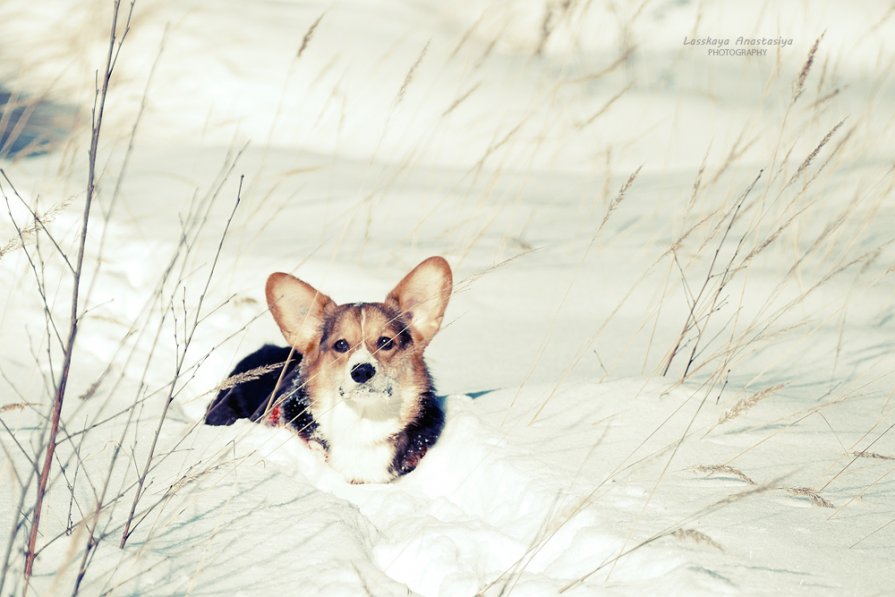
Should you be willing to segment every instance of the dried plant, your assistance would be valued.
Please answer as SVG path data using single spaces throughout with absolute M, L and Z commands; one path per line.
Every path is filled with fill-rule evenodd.
M 694 471 L 708 474 L 709 475 L 727 475 L 735 477 L 750 485 L 756 485 L 756 482 L 737 468 L 727 465 L 702 465 L 693 468 Z
M 724 551 L 723 547 L 706 534 L 694 529 L 678 529 L 670 535 L 682 541 L 687 541 L 712 547 L 720 551 Z
M 792 103 L 796 102 L 802 94 L 804 90 L 804 85 L 815 59 L 815 56 L 819 46 L 825 34 L 824 32 L 816 40 L 809 51 L 807 58 L 800 72 L 794 87 Z
M 857 452 L 852 452 L 852 455 L 856 457 L 863 458 L 883 460 L 888 460 L 890 461 L 895 460 L 895 456 L 891 456 L 873 452 L 863 451 Z
M 777 384 L 759 391 L 746 398 L 740 400 L 720 418 L 717 424 L 722 424 L 732 420 L 740 416 L 752 408 L 765 398 L 773 394 L 783 388 L 786 384 Z
M 833 504 L 824 498 L 816 491 L 807 487 L 799 487 L 795 488 L 790 488 L 786 489 L 787 492 L 793 495 L 801 497 L 808 497 L 812 504 L 820 507 L 829 508 L 836 508 Z

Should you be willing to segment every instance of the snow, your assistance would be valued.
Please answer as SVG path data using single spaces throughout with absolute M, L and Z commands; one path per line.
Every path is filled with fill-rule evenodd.
M 882 594 L 891 592 L 895 495 L 892 385 L 895 363 L 893 135 L 892 11 L 878 3 L 620 3 L 344 1 L 138 1 L 113 79 L 100 146 L 98 195 L 88 236 L 79 333 L 29 595 L 72 593 L 106 478 L 97 532 L 102 537 L 79 588 L 81 594 L 364 594 L 383 595 Z M 455 289 L 442 329 L 425 353 L 447 413 L 445 432 L 415 472 L 389 484 L 350 485 L 289 431 L 242 422 L 223 429 L 199 424 L 216 387 L 243 355 L 281 336 L 265 307 L 263 281 L 273 271 L 293 272 L 339 302 L 380 300 L 414 265 L 429 255 L 444 255 L 454 270 Z M 47 101 L 42 114 L 58 109 L 56 147 L 38 156 L 4 155 L 1 186 L 9 204 L 0 225 L 0 248 L 31 222 L 25 203 L 41 215 L 67 255 L 74 256 L 83 206 L 94 76 L 107 51 L 111 2 L 6 1 L 0 9 L 0 89 Z M 67 332 L 71 273 L 44 233 L 0 255 L 0 448 L 0 557 L 14 531 L 3 594 L 24 594 L 22 571 L 35 491 L 29 460 L 42 463 L 45 420 L 61 358 L 27 255 L 33 257 L 61 336 Z M 793 43 L 762 56 L 717 56 L 681 43 L 685 36 L 792 38 Z M 169 391 L 175 396 L 163 424 L 133 530 L 123 550 L 118 542 Z M 792 100 L 810 48 L 823 35 L 800 97 Z M 695 299 L 699 323 L 682 332 Z M 160 283 L 178 251 L 172 278 Z

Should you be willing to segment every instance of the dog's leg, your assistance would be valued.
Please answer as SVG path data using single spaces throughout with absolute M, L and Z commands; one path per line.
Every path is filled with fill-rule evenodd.
M 438 439 L 444 427 L 444 413 L 437 399 L 433 394 L 427 393 L 420 397 L 421 402 L 419 415 L 395 440 L 396 453 L 391 467 L 394 474 L 399 476 L 404 475 L 414 470 L 430 448 Z

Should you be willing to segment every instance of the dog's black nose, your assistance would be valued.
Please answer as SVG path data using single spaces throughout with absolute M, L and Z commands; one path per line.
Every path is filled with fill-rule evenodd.
M 351 376 L 354 381 L 358 383 L 363 383 L 374 377 L 376 370 L 374 366 L 368 363 L 362 363 L 354 366 L 351 370 Z

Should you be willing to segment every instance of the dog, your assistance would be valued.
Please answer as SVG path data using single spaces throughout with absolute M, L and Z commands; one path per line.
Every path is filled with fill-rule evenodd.
M 204 420 L 208 425 L 229 425 L 241 418 L 293 428 L 310 446 L 322 450 L 329 465 L 351 483 L 385 483 L 413 471 L 442 432 L 445 417 L 424 359 L 424 351 L 441 327 L 452 289 L 452 270 L 445 259 L 433 256 L 420 263 L 379 303 L 338 304 L 302 280 L 285 273 L 271 273 L 266 284 L 266 298 L 270 310 L 289 346 L 266 345 L 239 362 L 227 380 L 243 382 L 221 391 L 209 405 Z

